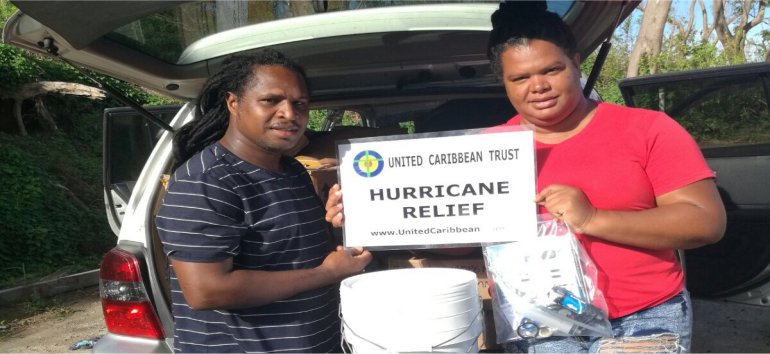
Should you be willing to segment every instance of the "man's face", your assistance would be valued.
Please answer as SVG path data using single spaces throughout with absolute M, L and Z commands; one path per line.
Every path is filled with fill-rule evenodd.
M 537 126 L 543 127 L 554 126 L 561 122 L 573 112 L 582 99 L 582 90 L 579 79 L 580 75 L 577 65 L 578 58 L 571 58 L 564 53 L 562 49 L 550 42 L 541 40 L 531 40 L 528 45 L 522 45 L 506 49 L 501 55 L 501 60 L 504 84 L 509 100 L 524 120 Z
M 241 142 L 269 154 L 278 154 L 288 151 L 295 146 L 303 135 L 308 122 L 309 110 L 307 89 L 301 76 L 288 68 L 276 65 L 269 66 L 255 66 L 253 70 L 253 78 L 244 88 L 242 93 L 238 97 L 233 93 L 228 94 L 227 103 L 230 114 L 230 124 Z

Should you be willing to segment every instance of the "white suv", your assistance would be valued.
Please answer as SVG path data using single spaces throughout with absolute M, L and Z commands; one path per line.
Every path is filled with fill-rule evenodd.
M 311 108 L 328 116 L 320 130 L 335 130 L 349 116 L 372 136 L 403 127 L 419 132 L 482 127 L 501 123 L 514 114 L 500 82 L 491 71 L 486 54 L 491 14 L 498 8 L 498 1 L 453 1 L 449 4 L 435 1 L 222 1 L 198 2 L 158 1 L 113 2 L 107 1 L 61 2 L 11 1 L 20 9 L 7 23 L 3 36 L 4 42 L 35 52 L 57 57 L 84 68 L 112 76 L 185 101 L 192 102 L 208 76 L 217 71 L 226 56 L 272 46 L 304 65 L 312 87 Z M 162 177 L 170 173 L 172 133 L 193 118 L 194 103 L 178 107 L 153 108 L 148 120 L 131 119 L 132 114 L 119 110 L 106 111 L 105 150 L 105 199 L 111 225 L 118 236 L 117 246 L 104 257 L 101 270 L 101 287 L 105 320 L 110 333 L 96 343 L 94 352 L 170 352 L 173 340 L 166 261 L 153 223 L 163 191 Z M 639 1 L 559 1 L 548 1 L 548 9 L 561 15 L 574 31 L 581 56 L 586 57 L 611 35 L 614 29 L 633 9 Z M 589 87 L 598 70 L 588 76 Z

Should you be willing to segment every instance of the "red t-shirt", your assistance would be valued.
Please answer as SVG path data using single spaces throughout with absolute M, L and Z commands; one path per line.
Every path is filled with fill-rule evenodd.
M 563 184 L 580 188 L 595 207 L 610 210 L 643 210 L 656 206 L 655 197 L 703 179 L 714 177 L 695 141 L 679 124 L 665 114 L 654 111 L 625 107 L 607 103 L 599 103 L 593 119 L 580 133 L 558 144 L 536 143 L 538 191 L 551 184 Z M 651 250 L 617 244 L 588 236 L 578 235 L 582 244 L 598 268 L 598 287 L 603 293 L 607 302 L 610 318 L 617 318 L 664 302 L 682 290 L 684 281 L 683 272 L 673 250 Z M 503 125 L 518 125 L 522 119 L 517 115 Z M 548 212 L 543 208 L 540 213 Z

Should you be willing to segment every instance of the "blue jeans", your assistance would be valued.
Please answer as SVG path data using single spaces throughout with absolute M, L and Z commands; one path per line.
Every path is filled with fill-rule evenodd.
M 613 331 L 614 338 L 600 337 L 554 337 L 514 341 L 505 344 L 506 351 L 516 353 L 593 353 L 606 352 L 621 353 L 626 352 L 663 353 L 685 353 L 690 352 L 692 332 L 692 309 L 689 293 L 684 290 L 662 304 L 619 318 L 610 321 Z

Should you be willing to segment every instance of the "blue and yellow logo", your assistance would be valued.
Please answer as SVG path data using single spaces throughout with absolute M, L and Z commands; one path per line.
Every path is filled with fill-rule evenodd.
M 353 165 L 355 172 L 361 176 L 369 178 L 377 175 L 382 172 L 385 164 L 381 155 L 373 150 L 364 150 L 356 155 L 354 159 Z

